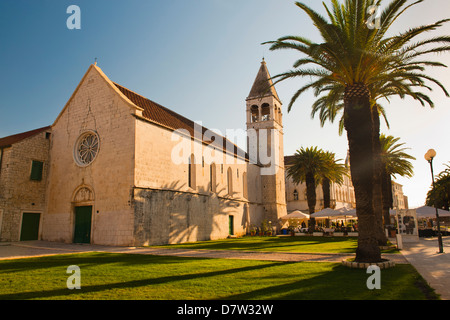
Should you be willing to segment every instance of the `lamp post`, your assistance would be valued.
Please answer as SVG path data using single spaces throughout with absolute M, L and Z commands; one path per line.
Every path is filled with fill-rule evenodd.
M 429 162 L 431 171 L 432 179 L 432 183 L 433 189 L 434 191 L 435 186 L 433 168 L 432 162 L 434 157 L 436 156 L 436 151 L 433 149 L 429 149 L 425 155 L 425 159 Z M 440 228 L 440 224 L 438 210 L 436 203 L 435 202 L 434 208 L 435 206 L 437 223 L 438 233 L 439 253 L 443 253 L 443 248 L 442 237 Z

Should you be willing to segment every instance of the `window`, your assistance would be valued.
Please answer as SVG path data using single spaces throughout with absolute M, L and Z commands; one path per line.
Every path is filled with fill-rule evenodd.
M 233 191 L 232 178 L 233 180 L 232 174 L 232 170 L 230 166 L 227 171 L 227 183 L 228 191 L 228 195 L 232 195 Z
M 298 196 L 298 191 L 296 190 L 295 189 L 293 193 L 294 199 L 294 200 L 298 200 L 299 199 Z
M 189 157 L 188 164 L 188 186 L 193 189 L 197 188 L 196 187 L 195 179 L 196 177 L 195 162 L 195 158 L 193 154 Z
M 74 153 L 75 162 L 80 166 L 87 166 L 93 162 L 97 155 L 99 151 L 99 137 L 95 132 L 91 131 L 87 131 L 80 136 L 75 144 Z
M 210 191 L 212 192 L 216 192 L 216 167 L 215 163 L 211 163 L 210 168 Z
M 252 105 L 250 111 L 251 109 L 251 121 L 252 123 L 257 122 L 258 122 L 259 118 L 259 109 L 257 105 Z
M 43 162 L 41 161 L 34 161 L 33 159 L 32 164 L 30 178 L 32 180 L 36 181 L 40 181 L 42 180 L 43 168 Z
M 245 171 L 242 175 L 243 183 L 243 197 L 246 199 L 248 199 L 248 195 L 247 178 L 247 174 Z
M 266 121 L 270 120 L 270 109 L 269 104 L 266 103 L 262 105 L 261 110 L 261 121 Z

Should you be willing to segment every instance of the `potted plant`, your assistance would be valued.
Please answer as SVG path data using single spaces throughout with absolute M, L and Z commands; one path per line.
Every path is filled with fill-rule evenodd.
M 291 236 L 295 236 L 295 231 L 298 226 L 299 225 L 297 220 L 293 219 L 289 219 L 289 225 L 288 229 L 291 235 Z
M 295 235 L 295 231 L 294 227 L 290 226 L 288 226 L 288 231 L 291 236 L 294 236 Z
M 261 224 L 261 226 L 260 230 L 259 235 L 262 236 L 266 234 L 268 230 L 268 224 L 267 220 L 263 220 Z
M 272 221 L 269 221 L 267 227 L 266 235 L 271 236 L 272 236 L 273 232 L 273 228 L 271 222 Z

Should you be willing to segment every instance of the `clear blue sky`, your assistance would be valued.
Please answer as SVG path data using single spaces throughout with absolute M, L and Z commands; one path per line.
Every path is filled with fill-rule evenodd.
M 98 65 L 109 78 L 195 121 L 201 121 L 207 127 L 220 130 L 245 128 L 245 101 L 264 55 L 272 76 L 288 70 L 297 56 L 288 52 L 271 52 L 260 43 L 290 34 L 302 35 L 318 41 L 318 35 L 308 18 L 294 4 L 293 0 L 92 0 L 0 0 L 0 137 L 52 124 L 90 65 L 98 57 Z M 391 129 L 382 128 L 383 132 L 399 137 L 410 148 L 409 152 L 414 156 L 415 177 L 411 179 L 399 179 L 412 207 L 421 206 L 431 182 L 429 167 L 423 156 L 430 147 L 436 149 L 435 172 L 439 172 L 450 159 L 449 125 L 450 113 L 450 100 L 436 89 L 432 94 L 437 108 L 429 110 L 410 100 L 393 100 L 386 106 Z M 337 123 L 320 127 L 318 119 L 310 119 L 310 108 L 313 101 L 312 93 L 308 93 L 299 100 L 289 114 L 284 107 L 285 154 L 292 154 L 302 146 L 316 146 L 335 152 L 339 158 L 346 158 L 347 138 L 337 136 Z M 426 0 L 395 25 L 396 32 L 450 16 L 450 2 L 446 0 Z M 295 91 L 307 79 L 282 83 L 276 87 L 285 107 Z M 67 7 L 74 4 L 81 8 L 81 30 L 70 30 L 66 27 Z M 450 89 L 448 70 L 430 71 Z M 323 12 L 320 0 L 305 0 L 304 2 Z M 436 58 L 450 65 L 450 55 L 442 55 Z M 450 24 L 439 32 L 450 35 Z

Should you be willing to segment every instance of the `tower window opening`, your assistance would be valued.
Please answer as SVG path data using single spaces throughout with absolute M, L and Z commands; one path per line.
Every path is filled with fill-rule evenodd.
M 253 105 L 251 108 L 251 120 L 252 124 L 254 122 L 258 122 L 259 120 L 259 109 L 257 105 Z
M 261 121 L 266 121 L 270 120 L 270 109 L 269 104 L 266 103 L 262 105 L 261 112 Z

